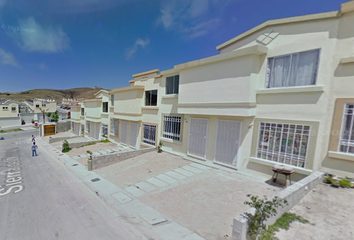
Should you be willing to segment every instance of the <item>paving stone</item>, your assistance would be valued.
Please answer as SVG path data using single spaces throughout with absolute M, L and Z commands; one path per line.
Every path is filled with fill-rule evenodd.
M 177 180 L 164 174 L 161 174 L 155 177 L 161 180 L 170 184 L 173 184 L 177 182 Z
M 95 156 L 99 156 L 102 155 L 98 152 L 93 152 L 92 156 L 93 155 Z
M 115 148 L 111 150 L 118 152 L 119 150 L 119 148 Z
M 74 156 L 73 159 L 77 160 L 77 159 L 81 158 L 78 156 Z
M 198 168 L 202 170 L 210 170 L 211 168 L 204 165 L 195 163 L 192 163 L 188 165 L 190 165 L 190 166 Z
M 144 193 L 144 192 L 139 189 L 135 186 L 130 186 L 125 188 L 124 189 L 124 190 L 131 194 L 135 197 L 139 197 L 145 194 Z
M 173 171 L 169 171 L 164 173 L 169 176 L 170 176 L 179 180 L 182 180 L 186 178 L 186 176 L 179 174 Z
M 139 215 L 152 225 L 154 225 L 168 221 L 159 213 L 159 212 L 148 206 L 147 206 L 140 210 L 140 214 Z
M 195 176 L 195 173 L 185 170 L 181 168 L 177 168 L 179 169 L 172 170 L 178 173 L 188 177 Z
M 188 165 L 186 166 L 181 167 L 186 170 L 190 171 L 194 173 L 198 173 L 197 174 L 204 172 L 203 171 L 197 168 L 192 167 Z
M 139 189 L 143 190 L 147 192 L 150 192 L 156 190 L 154 189 L 156 188 L 151 185 L 145 182 L 140 182 L 136 184 L 135 185 L 139 187 Z
M 85 154 L 83 154 L 78 156 L 81 158 L 84 158 L 88 156 Z
M 161 188 L 162 187 L 168 186 L 168 184 L 158 179 L 154 178 L 149 178 L 151 179 L 147 179 L 146 181 L 156 186 Z
M 102 151 L 98 151 L 103 154 L 107 154 L 108 152 L 104 150 L 100 150 Z
M 116 193 L 112 195 L 112 197 L 119 201 L 119 202 L 123 204 L 132 200 L 132 198 L 131 198 L 125 194 L 121 192 L 117 193 Z

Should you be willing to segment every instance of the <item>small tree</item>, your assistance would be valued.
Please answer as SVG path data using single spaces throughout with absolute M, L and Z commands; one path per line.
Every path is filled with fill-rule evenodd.
M 45 124 L 45 113 L 47 113 L 49 109 L 39 108 L 41 112 L 43 115 L 43 124 Z
M 249 197 L 251 201 L 246 201 L 243 203 L 255 209 L 254 214 L 246 212 L 245 211 L 244 216 L 248 219 L 249 227 L 247 237 L 252 240 L 257 240 L 262 232 L 266 229 L 266 220 L 272 216 L 276 216 L 277 212 L 276 208 L 281 207 L 285 204 L 289 203 L 285 200 L 276 196 L 272 200 L 268 200 L 266 196 L 262 199 L 257 196 L 253 196 L 249 194 L 246 196 Z
M 62 148 L 62 152 L 65 152 L 63 153 L 68 152 L 71 150 L 71 149 L 67 140 L 64 140 L 63 143 Z
M 56 112 L 52 114 L 52 121 L 57 122 L 58 122 L 59 118 L 58 111 L 56 111 Z
M 162 147 L 163 145 L 161 141 L 160 140 L 158 147 L 157 146 L 158 153 L 161 153 L 162 151 Z

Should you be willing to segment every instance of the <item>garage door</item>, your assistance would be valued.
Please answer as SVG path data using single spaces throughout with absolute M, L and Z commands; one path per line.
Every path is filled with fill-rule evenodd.
M 241 123 L 240 121 L 218 120 L 217 129 L 217 133 L 215 149 L 215 156 L 214 158 L 215 162 L 225 165 L 230 166 L 235 168 L 237 161 L 237 155 L 239 148 L 240 143 Z
M 189 141 L 188 152 L 190 155 L 205 159 L 206 157 L 207 132 L 208 128 L 208 119 L 196 118 L 191 118 L 190 125 Z
M 120 121 L 120 142 L 127 145 L 127 141 L 128 127 L 128 122 L 126 121 Z
M 138 123 L 134 122 L 130 122 L 129 140 L 129 146 L 135 148 L 136 148 L 138 136 Z

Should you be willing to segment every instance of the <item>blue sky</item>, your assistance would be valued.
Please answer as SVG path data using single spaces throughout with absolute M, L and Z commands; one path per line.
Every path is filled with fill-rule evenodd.
M 154 69 L 167 70 L 178 64 L 218 54 L 216 46 L 234 37 L 267 20 L 316 13 L 339 10 L 340 4 L 348 0 L 310 0 L 306 1 L 280 0 L 127 0 L 0 0 L 0 92 L 14 92 L 41 88 L 62 89 L 99 86 L 109 89 L 128 86 L 133 74 Z

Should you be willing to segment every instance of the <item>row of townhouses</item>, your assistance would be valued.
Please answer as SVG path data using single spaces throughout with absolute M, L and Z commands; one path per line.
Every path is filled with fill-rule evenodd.
M 295 171 L 294 178 L 300 178 L 316 170 L 354 172 L 354 1 L 341 4 L 341 9 L 337 11 L 268 21 L 216 47 L 221 52 L 217 55 L 177 65 L 172 69 L 161 71 L 157 69 L 133 75 L 130 86 L 116 89 L 99 91 L 94 98 L 85 100 L 79 104 L 71 106 L 72 116 L 72 131 L 79 135 L 100 139 L 107 137 L 112 141 L 137 149 L 156 146 L 161 142 L 165 151 L 191 157 L 236 169 L 241 169 L 271 174 L 271 166 L 278 163 L 291 166 Z
M 41 122 L 43 119 L 42 109 L 47 113 L 54 113 L 57 109 L 57 105 L 55 100 L 49 99 L 39 99 L 29 99 L 24 101 L 20 101 L 8 100 L 4 99 L 0 101 L 0 127 L 5 127 L 12 126 L 21 125 L 23 121 L 27 123 L 31 123 L 33 119 L 33 121 L 37 122 Z M 47 121 L 49 120 L 47 116 L 45 116 Z

